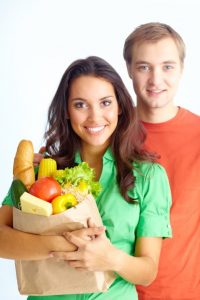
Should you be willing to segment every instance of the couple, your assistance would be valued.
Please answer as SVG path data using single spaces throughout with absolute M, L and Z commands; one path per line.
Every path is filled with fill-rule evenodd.
M 29 296 L 28 299 L 50 299 L 54 300 L 65 299 L 137 299 L 136 284 L 140 300 L 190 300 L 200 299 L 200 287 L 198 262 L 199 258 L 199 207 L 200 189 L 198 183 L 198 170 L 200 170 L 200 118 L 185 109 L 175 106 L 173 100 L 183 71 L 185 48 L 181 37 L 168 25 L 157 23 L 149 23 L 136 28 L 126 40 L 124 47 L 124 56 L 137 98 L 137 108 L 133 105 L 132 100 L 120 77 L 108 63 L 97 57 L 91 57 L 73 62 L 64 73 L 48 112 L 48 129 L 45 134 L 47 152 L 56 159 L 60 169 L 85 160 L 95 170 L 96 178 L 103 185 L 103 190 L 96 200 L 106 229 L 92 227 L 73 232 L 66 237 L 45 237 L 18 232 L 12 228 L 12 211 L 10 195 L 6 197 L 0 210 L 0 257 L 12 259 L 46 259 L 50 255 L 65 260 L 73 267 L 78 269 L 103 271 L 114 270 L 118 276 L 107 293 L 52 296 Z M 170 207 L 173 238 L 166 238 L 172 236 L 169 218 Z M 96 235 L 96 239 L 88 241 L 90 235 Z M 172 207 L 171 202 L 170 186 L 172 195 Z

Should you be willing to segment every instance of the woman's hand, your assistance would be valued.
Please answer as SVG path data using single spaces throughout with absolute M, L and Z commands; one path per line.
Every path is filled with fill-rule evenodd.
M 93 223 L 91 218 L 90 217 L 87 221 L 87 224 L 88 228 L 84 228 L 72 231 L 73 235 L 78 237 L 86 241 L 92 240 L 100 234 L 106 231 L 104 226 L 97 226 Z M 69 234 L 67 233 L 69 232 L 61 234 L 67 239 L 65 240 L 68 240 L 67 235 Z
M 38 166 L 43 157 L 43 155 L 39 153 L 34 153 L 33 165 L 36 166 Z
M 65 234 L 66 239 L 71 243 L 78 247 L 78 250 L 73 252 L 53 252 L 51 256 L 61 259 L 66 260 L 70 266 L 75 268 L 79 270 L 98 271 L 112 270 L 112 263 L 113 252 L 115 249 L 103 231 L 100 232 L 96 226 L 95 228 L 89 228 L 81 229 L 82 232 L 77 233 L 78 231 L 69 232 Z M 89 240 L 85 238 L 87 235 L 94 238 Z
M 13 228 L 13 208 L 7 205 L 3 205 L 0 209 L 0 257 L 10 259 L 35 260 L 46 259 L 50 257 L 49 253 L 53 251 L 68 251 L 72 252 L 77 250 L 77 247 L 71 243 L 62 236 L 58 235 L 41 235 L 28 233 L 17 230 Z
M 63 233 L 63 235 L 68 241 L 70 233 L 74 236 L 80 239 L 85 241 L 89 241 L 94 239 L 99 235 L 105 232 L 105 227 L 103 226 L 99 226 L 101 227 L 96 227 L 84 228 L 70 232 Z
M 88 228 L 83 229 L 65 233 L 64 235 L 67 240 L 71 243 L 78 248 L 77 251 L 71 252 L 53 252 L 51 256 L 61 259 L 66 260 L 70 266 L 80 270 L 97 271 L 110 270 L 112 269 L 111 264 L 109 268 L 109 264 L 112 262 L 111 257 L 113 257 L 113 250 L 115 249 L 108 239 L 105 234 L 105 227 L 98 227 L 93 223 L 91 219 L 88 220 Z
M 45 147 L 41 147 L 39 151 L 39 153 L 34 153 L 33 164 L 34 166 L 38 166 L 43 157 L 44 157 Z

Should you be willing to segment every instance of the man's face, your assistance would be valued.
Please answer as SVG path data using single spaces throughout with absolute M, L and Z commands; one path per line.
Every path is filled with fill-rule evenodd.
M 133 81 L 133 85 L 137 98 L 137 103 L 138 107 L 148 110 L 148 109 L 167 108 L 171 109 L 173 105 L 173 100 L 176 93 L 181 76 L 182 68 L 177 47 L 172 38 L 166 38 L 154 43 L 150 42 L 144 42 L 140 44 L 136 44 L 133 48 L 132 53 L 132 61 L 130 66 L 128 66 L 129 75 Z

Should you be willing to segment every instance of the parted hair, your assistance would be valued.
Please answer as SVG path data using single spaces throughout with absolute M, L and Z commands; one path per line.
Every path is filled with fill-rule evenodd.
M 135 44 L 137 44 L 145 42 L 157 42 L 162 39 L 166 38 L 170 38 L 169 37 L 173 39 L 177 47 L 179 54 L 181 64 L 184 65 L 185 53 L 185 46 L 184 42 L 182 38 L 173 28 L 166 24 L 157 22 L 151 22 L 149 23 L 143 24 L 137 27 L 126 39 L 124 44 L 123 55 L 127 65 L 130 65 L 132 60 L 132 51 L 134 47 Z
M 146 136 L 143 128 L 138 119 L 136 111 L 132 99 L 121 78 L 112 66 L 104 60 L 96 56 L 91 56 L 84 59 L 79 59 L 75 61 L 67 68 L 62 77 L 54 97 L 48 110 L 48 118 L 46 131 L 44 137 L 46 141 L 46 150 L 57 162 L 59 168 L 74 166 L 75 153 L 81 149 L 81 141 L 79 137 L 72 128 L 70 120 L 67 116 L 67 104 L 71 85 L 74 80 L 81 76 L 92 76 L 103 79 L 111 83 L 114 89 L 117 101 L 121 112 L 118 118 L 118 123 L 116 128 L 111 137 L 110 147 L 116 161 L 117 175 L 117 180 L 121 194 L 129 202 L 133 201 L 127 195 L 127 190 L 134 186 L 133 166 L 133 162 L 147 160 L 153 161 L 155 159 L 154 155 L 145 151 L 143 145 Z

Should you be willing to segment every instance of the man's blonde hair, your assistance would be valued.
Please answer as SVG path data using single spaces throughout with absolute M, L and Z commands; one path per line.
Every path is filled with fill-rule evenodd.
M 123 55 L 127 65 L 130 65 L 132 60 L 132 51 L 134 47 L 135 44 L 146 42 L 157 42 L 162 39 L 167 38 L 172 38 L 174 41 L 177 47 L 179 54 L 180 60 L 182 65 L 184 64 L 185 54 L 185 45 L 183 40 L 179 34 L 171 27 L 169 25 L 157 22 L 153 22 L 149 23 L 143 24 L 139 26 L 126 38 L 123 51 Z

